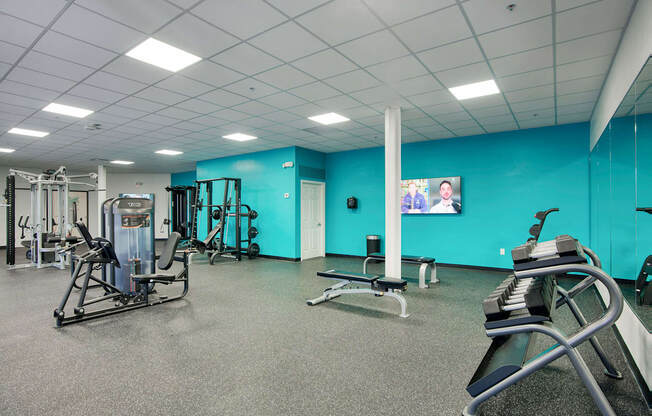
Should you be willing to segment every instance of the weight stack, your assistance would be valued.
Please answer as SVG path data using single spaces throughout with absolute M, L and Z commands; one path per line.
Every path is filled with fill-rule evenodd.
M 7 207 L 7 213 L 6 218 L 7 224 L 6 228 L 7 260 L 8 265 L 15 265 L 15 176 L 10 174 L 7 178 L 6 189 L 5 194 L 8 206 Z

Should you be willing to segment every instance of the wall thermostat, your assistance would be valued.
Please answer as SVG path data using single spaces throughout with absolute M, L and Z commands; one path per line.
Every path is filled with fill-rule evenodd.
M 352 196 L 348 198 L 347 199 L 347 208 L 352 209 L 356 209 L 357 207 L 357 198 L 356 198 Z

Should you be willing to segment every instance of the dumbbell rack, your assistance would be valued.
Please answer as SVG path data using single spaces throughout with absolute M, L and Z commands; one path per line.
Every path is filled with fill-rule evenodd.
M 466 389 L 473 398 L 463 411 L 464 416 L 475 415 L 480 404 L 503 390 L 544 367 L 564 355 L 568 356 L 573 366 L 588 390 L 602 415 L 615 415 L 614 411 L 576 348 L 588 339 L 605 367 L 605 374 L 613 378 L 622 378 L 605 354 L 595 335 L 599 331 L 614 324 L 622 312 L 623 297 L 615 280 L 602 270 L 599 258 L 589 249 L 570 236 L 564 235 L 551 241 L 539 243 L 533 240 L 512 250 L 512 257 L 514 261 L 514 276 L 506 279 L 493 294 L 482 303 L 487 319 L 485 326 L 487 336 L 493 339 L 492 343 Z M 609 293 L 609 305 L 602 315 L 589 324 L 572 298 L 597 282 L 604 283 Z M 568 305 L 581 327 L 568 337 L 553 325 L 551 314 L 563 304 Z M 556 285 L 555 276 L 573 272 L 588 275 L 568 292 Z M 530 354 L 534 344 L 531 337 L 536 334 L 550 336 L 557 344 L 538 354 Z M 587 257 L 592 261 L 593 265 L 587 264 Z

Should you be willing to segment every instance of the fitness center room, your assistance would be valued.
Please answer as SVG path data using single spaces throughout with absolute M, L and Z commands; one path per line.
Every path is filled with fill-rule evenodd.
M 466 415 L 652 415 L 652 63 L 652 0 L 3 0 L 0 5 L 0 406 L 0 416 L 135 415 Z

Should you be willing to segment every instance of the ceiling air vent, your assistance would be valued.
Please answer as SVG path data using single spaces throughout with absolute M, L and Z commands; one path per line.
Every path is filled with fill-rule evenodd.
M 88 123 L 85 125 L 85 129 L 90 131 L 101 130 L 102 128 L 101 124 L 99 123 Z

